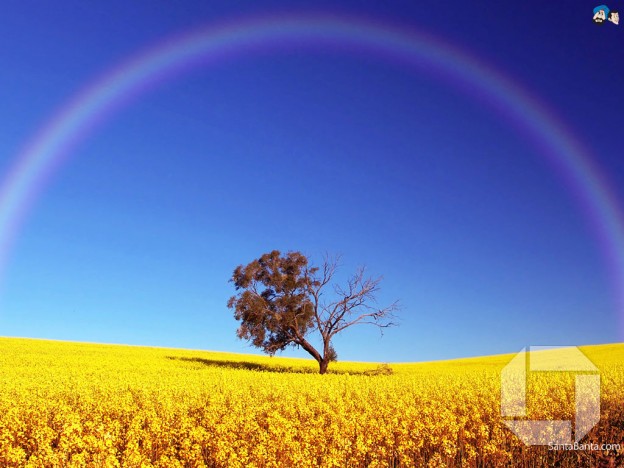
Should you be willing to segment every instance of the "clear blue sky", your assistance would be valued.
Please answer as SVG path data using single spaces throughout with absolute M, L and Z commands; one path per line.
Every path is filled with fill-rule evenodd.
M 343 254 L 345 274 L 365 263 L 371 274 L 385 276 L 380 301 L 402 300 L 401 326 L 387 331 L 382 339 L 376 329 L 353 328 L 335 341 L 339 357 L 346 360 L 413 361 L 519 351 L 525 345 L 576 345 L 619 341 L 617 311 L 606 263 L 581 207 L 551 166 L 509 124 L 480 104 L 479 99 L 408 67 L 346 54 L 313 52 L 252 55 L 180 74 L 118 111 L 70 153 L 70 158 L 53 174 L 22 227 L 8 263 L 0 304 L 0 335 L 247 352 L 258 352 L 234 336 L 237 325 L 225 303 L 234 290 L 228 280 L 234 267 L 271 250 L 300 250 L 318 260 L 325 251 Z M 4 1 L 0 47 L 0 170 L 4 176 L 17 152 L 47 118 L 84 86 L 127 57 L 174 34 L 245 14 L 317 11 L 354 13 L 430 34 L 460 47 L 507 74 L 550 106 L 595 154 L 595 163 L 609 176 L 620 204 L 624 198 L 624 165 L 622 158 L 624 25 L 596 27 L 591 21 L 592 2 L 509 2 L 495 6 L 455 0 L 444 3 L 345 1 L 337 11 L 333 1 L 90 2 Z

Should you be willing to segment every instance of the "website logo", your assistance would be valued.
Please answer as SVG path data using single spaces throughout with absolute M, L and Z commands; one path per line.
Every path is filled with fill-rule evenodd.
M 547 420 L 503 419 L 504 423 L 527 445 L 568 445 L 580 441 L 600 420 L 600 377 L 597 367 L 576 347 L 554 347 L 532 346 L 521 350 L 501 372 L 501 415 L 505 418 L 527 418 L 527 378 L 529 372 L 573 372 L 578 373 L 575 378 L 575 409 L 574 420 Z M 572 439 L 572 423 L 574 423 L 574 439 Z M 530 395 L 531 398 L 539 398 L 541 395 Z
M 610 10 L 608 6 L 604 5 L 600 5 L 593 9 L 593 22 L 597 25 L 604 25 L 607 21 L 612 23 L 619 26 L 619 12 L 616 10 Z

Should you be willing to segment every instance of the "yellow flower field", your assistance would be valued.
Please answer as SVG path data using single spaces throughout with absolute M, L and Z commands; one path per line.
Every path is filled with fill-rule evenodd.
M 500 371 L 514 355 L 414 364 L 391 364 L 393 375 L 376 372 L 377 363 L 334 363 L 328 375 L 316 375 L 316 361 L 185 350 L 1 338 L 0 343 L 0 467 L 162 467 L 453 466 L 623 466 L 624 450 L 551 450 L 546 446 L 527 447 L 501 422 L 500 409 L 501 394 Z M 624 449 L 624 345 L 605 345 L 580 348 L 601 369 L 601 421 L 581 442 L 620 444 Z M 574 411 L 574 377 L 567 373 L 552 373 L 529 379 L 529 413 L 530 419 L 571 419 Z

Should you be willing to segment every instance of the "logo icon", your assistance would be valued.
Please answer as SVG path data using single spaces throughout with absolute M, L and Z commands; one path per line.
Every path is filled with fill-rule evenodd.
M 593 20 L 595 24 L 600 25 L 604 25 L 607 19 L 607 15 L 608 15 L 610 10 L 609 9 L 606 5 L 602 5 L 595 7 L 593 10 L 594 15 L 593 16 Z
M 611 10 L 608 15 L 608 21 L 609 21 L 616 25 L 619 25 L 619 12 L 616 10 Z
M 619 12 L 616 10 L 610 10 L 607 5 L 599 5 L 593 9 L 593 22 L 597 25 L 604 25 L 608 21 L 616 25 L 619 25 Z
M 503 419 L 504 423 L 527 445 L 563 445 L 579 442 L 600 420 L 600 378 L 597 367 L 576 347 L 555 347 L 533 346 L 528 349 L 524 347 L 501 372 L 501 416 L 511 418 L 527 418 L 527 372 L 573 372 L 578 373 L 575 378 L 575 396 L 574 439 L 572 442 L 572 420 L 547 420 Z M 538 394 L 531 397 L 539 398 Z

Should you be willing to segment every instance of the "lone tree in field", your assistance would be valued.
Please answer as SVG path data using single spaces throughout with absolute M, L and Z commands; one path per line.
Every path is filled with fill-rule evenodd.
M 319 363 L 320 374 L 326 373 L 329 363 L 337 359 L 337 355 L 331 344 L 332 337 L 355 324 L 371 324 L 381 329 L 394 325 L 394 314 L 398 309 L 398 301 L 384 308 L 377 307 L 375 295 L 379 290 L 380 278 L 365 277 L 363 267 L 359 268 L 344 286 L 332 285 L 332 299 L 326 300 L 326 287 L 329 286 L 338 266 L 338 259 L 330 259 L 327 255 L 321 267 L 308 266 L 308 258 L 300 252 L 289 252 L 282 256 L 278 250 L 263 255 L 246 266 L 239 265 L 234 271 L 231 280 L 239 294 L 230 298 L 227 305 L 234 310 L 234 316 L 241 324 L 237 331 L 238 338 L 247 340 L 268 354 L 273 355 L 289 346 L 301 346 Z M 319 332 L 323 349 L 316 349 L 306 338 L 313 332 Z

